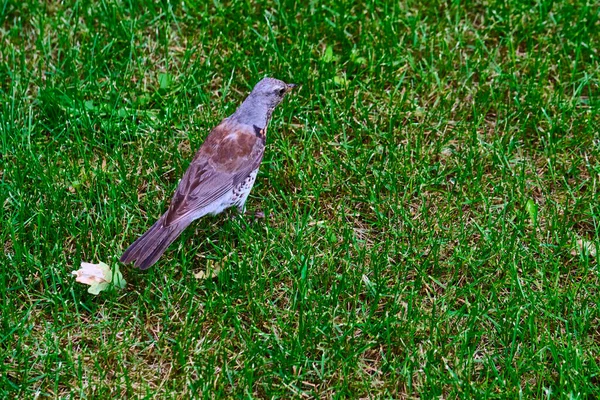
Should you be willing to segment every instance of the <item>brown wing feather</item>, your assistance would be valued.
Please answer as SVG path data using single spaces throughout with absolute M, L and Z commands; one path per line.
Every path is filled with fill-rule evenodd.
M 237 125 L 234 129 L 230 124 L 225 120 L 214 128 L 200 148 L 180 181 L 165 217 L 165 224 L 170 225 L 209 205 L 214 201 L 218 199 L 247 177 L 250 173 L 260 165 L 264 152 L 264 140 L 256 136 L 251 128 L 245 129 Z

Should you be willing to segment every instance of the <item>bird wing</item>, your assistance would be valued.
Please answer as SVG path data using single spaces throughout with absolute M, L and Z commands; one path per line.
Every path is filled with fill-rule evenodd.
M 242 125 L 230 123 L 227 119 L 216 127 L 212 131 L 200 148 L 183 176 L 176 190 L 164 220 L 165 225 L 170 225 L 185 219 L 195 212 L 209 205 L 227 193 L 240 183 L 254 170 L 259 166 L 263 156 L 265 144 L 264 138 L 256 134 L 252 128 Z

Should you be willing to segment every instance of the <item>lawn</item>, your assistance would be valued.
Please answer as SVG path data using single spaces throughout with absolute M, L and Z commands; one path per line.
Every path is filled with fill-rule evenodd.
M 0 398 L 581 398 L 600 398 L 600 201 L 600 4 L 590 0 L 536 1 L 255 1 L 168 2 L 4 0 L 0 2 L 0 360 Z M 121 253 L 165 211 L 179 179 L 210 129 L 231 113 L 264 75 L 302 85 L 276 109 L 268 131 L 266 154 L 243 219 L 233 211 L 193 223 L 147 273 L 118 263 Z M 119 265 L 128 285 L 93 296 L 70 274 L 84 261 Z M 266 214 L 263 220 L 252 217 L 259 209 Z

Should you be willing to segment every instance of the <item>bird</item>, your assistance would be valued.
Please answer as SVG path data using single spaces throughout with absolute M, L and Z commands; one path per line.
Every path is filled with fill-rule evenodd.
M 120 259 L 125 264 L 133 262 L 135 267 L 145 270 L 154 265 L 174 240 L 195 220 L 207 215 L 216 215 L 235 205 L 240 213 L 244 214 L 246 201 L 255 181 L 265 150 L 267 128 L 274 110 L 289 92 L 298 85 L 267 77 L 259 81 L 250 93 L 233 114 L 223 119 L 209 134 L 196 153 L 176 188 L 167 211 L 141 236 L 125 250 Z

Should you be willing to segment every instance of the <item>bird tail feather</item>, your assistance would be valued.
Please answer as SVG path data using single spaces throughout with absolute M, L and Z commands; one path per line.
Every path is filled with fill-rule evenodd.
M 146 232 L 133 243 L 127 249 L 120 258 L 120 262 L 127 263 L 134 262 L 134 266 L 143 270 L 147 269 L 157 261 L 168 247 L 181 233 L 189 224 L 189 222 L 179 222 L 175 224 L 166 226 L 164 224 L 164 215 Z

